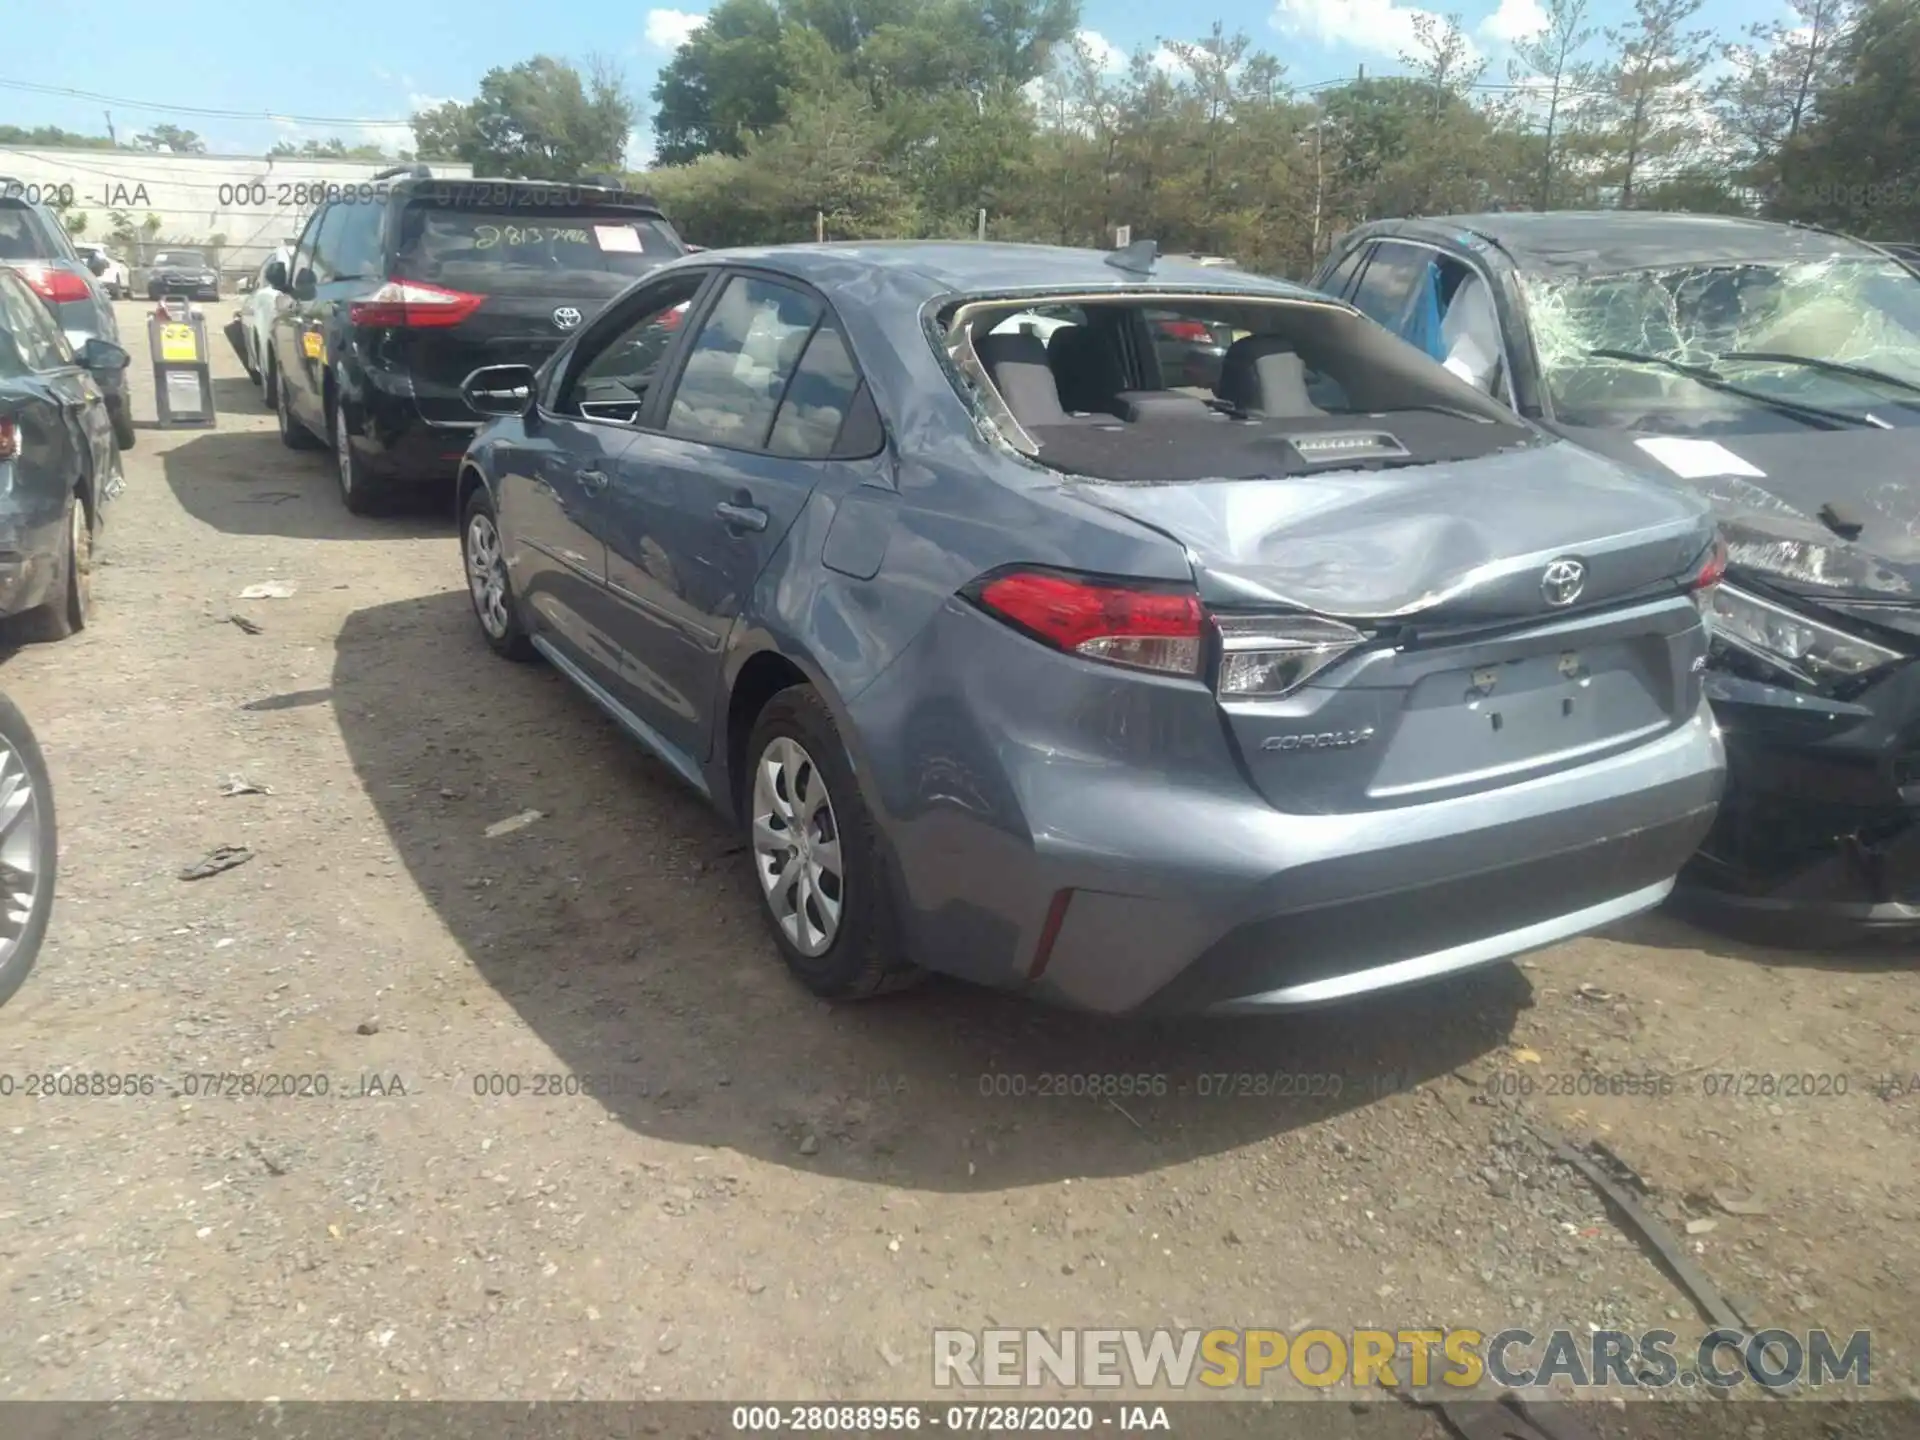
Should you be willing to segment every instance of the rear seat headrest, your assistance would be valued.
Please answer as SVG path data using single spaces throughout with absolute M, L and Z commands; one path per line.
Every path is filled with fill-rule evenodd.
M 1251 413 L 1276 416 L 1299 416 L 1325 413 L 1310 400 L 1307 388 L 1305 365 L 1291 341 L 1277 335 L 1252 335 L 1233 342 L 1224 356 L 1214 394 L 1237 408 Z
M 985 370 L 1016 419 L 1024 425 L 1062 424 L 1069 418 L 1063 406 L 1045 344 L 1034 334 L 1023 332 L 990 334 L 979 341 L 975 350 Z

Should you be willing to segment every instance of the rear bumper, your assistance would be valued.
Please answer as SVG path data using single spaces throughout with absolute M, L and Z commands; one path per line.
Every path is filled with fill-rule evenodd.
M 1658 904 L 1711 823 L 1724 781 L 1724 756 L 1706 705 L 1679 727 L 1621 754 L 1505 787 L 1430 803 L 1351 813 L 1282 813 L 1252 790 L 1235 762 L 1211 692 L 1190 682 L 1117 681 L 1100 666 L 1054 655 L 956 604 L 852 706 L 864 753 L 856 755 L 897 866 L 901 916 L 914 957 L 930 968 L 1100 1013 L 1225 1013 L 1297 1008 L 1433 977 L 1543 947 Z
M 1718 671 L 1709 676 L 1709 694 L 1722 729 L 1728 757 L 1728 790 L 1718 819 L 1680 883 L 1687 899 L 1698 907 L 1728 909 L 1758 915 L 1787 914 L 1836 926 L 1875 929 L 1920 927 L 1920 662 L 1912 662 L 1848 702 L 1797 693 Z
M 449 482 L 457 475 L 459 462 L 479 425 L 435 424 L 421 418 L 408 375 L 398 370 L 365 369 L 356 372 L 350 413 L 355 423 L 357 451 L 370 475 L 386 483 L 431 485 Z

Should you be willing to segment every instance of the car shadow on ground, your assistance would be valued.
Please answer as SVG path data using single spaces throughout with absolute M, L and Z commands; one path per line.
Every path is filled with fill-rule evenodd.
M 403 492 L 389 514 L 360 518 L 347 512 L 340 498 L 331 456 L 323 451 L 289 452 L 274 432 L 208 430 L 163 452 L 160 457 L 166 480 L 183 509 L 196 520 L 227 534 L 268 535 L 307 540 L 411 539 L 452 534 L 452 484 L 419 486 Z
M 1743 915 L 1714 909 L 1682 894 L 1659 909 L 1615 926 L 1607 933 L 1627 943 L 1671 951 L 1699 952 L 1770 968 L 1820 970 L 1849 973 L 1870 973 L 1913 968 L 1920 959 L 1920 932 L 1844 929 L 1825 919 L 1784 914 Z
M 537 1066 L 595 1082 L 613 1116 L 639 1133 L 877 1182 L 956 1191 L 1145 1171 L 1264 1141 L 1454 1070 L 1504 1042 L 1532 990 L 1518 967 L 1498 965 L 1451 982 L 1303 1015 L 1227 1021 L 1125 1022 L 1061 1013 L 1019 998 L 941 981 L 870 1003 L 837 1007 L 811 997 L 787 977 L 761 924 L 757 891 L 736 835 L 551 668 L 500 661 L 480 642 L 463 591 L 358 610 L 338 636 L 331 700 L 357 775 L 419 890 L 471 963 L 538 1037 Z M 499 1053 L 474 1052 L 471 1072 L 525 1071 L 528 1048 L 510 1036 Z M 525 827 L 489 839 L 487 827 L 531 809 L 543 813 Z

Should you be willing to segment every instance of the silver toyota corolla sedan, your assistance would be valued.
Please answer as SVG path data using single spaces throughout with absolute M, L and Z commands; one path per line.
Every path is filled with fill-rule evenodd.
M 1724 758 L 1702 697 L 1702 602 L 1725 562 L 1704 504 L 1544 434 L 1339 301 L 1222 268 L 1156 260 L 1149 244 L 1118 253 L 930 241 L 698 252 L 642 279 L 540 367 L 490 366 L 468 378 L 467 403 L 495 419 L 473 442 L 459 488 L 465 566 L 482 635 L 503 656 L 547 660 L 740 826 L 773 939 L 793 973 L 823 996 L 863 996 L 930 969 L 1101 1012 L 1239 1012 L 1302 1006 L 1441 975 L 1560 941 L 1656 905 L 1714 818 Z M 1166 336 L 1206 334 L 1168 373 Z

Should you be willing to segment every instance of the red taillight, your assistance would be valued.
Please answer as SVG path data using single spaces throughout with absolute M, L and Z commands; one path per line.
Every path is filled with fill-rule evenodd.
M 1712 544 L 1685 585 L 1689 592 L 1700 592 L 1710 589 L 1722 581 L 1728 565 L 1728 549 L 1723 539 L 1717 535 Z
M 998 576 L 980 587 L 977 600 L 988 611 L 1057 648 L 1094 659 L 1171 674 L 1198 675 L 1201 659 L 1202 611 L 1197 595 L 1189 590 L 1132 586 L 1045 572 L 1024 571 Z
M 20 439 L 17 423 L 13 417 L 0 417 L 0 462 L 7 462 L 16 459 L 20 453 Z
M 1160 322 L 1159 328 L 1166 337 L 1179 341 L 1205 344 L 1211 342 L 1212 336 L 1207 326 L 1201 322 L 1172 320 Z
M 458 324 L 474 314 L 486 297 L 424 284 L 416 281 L 389 281 L 364 300 L 349 302 L 349 322 L 355 326 L 376 327 L 440 328 Z
M 16 265 L 16 273 L 48 304 L 90 300 L 93 292 L 85 278 L 72 272 L 41 264 Z

